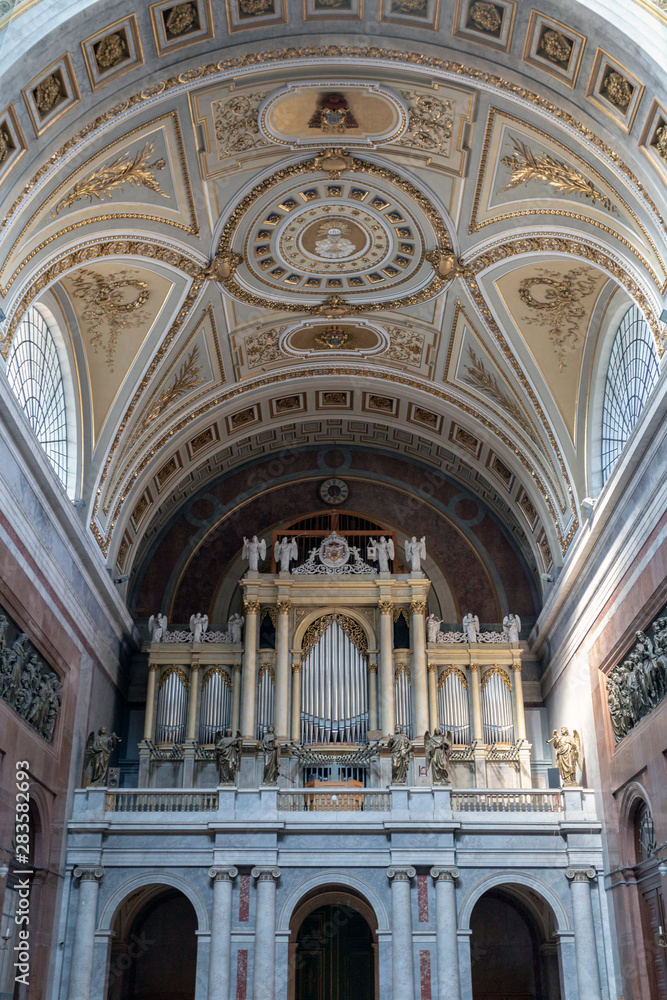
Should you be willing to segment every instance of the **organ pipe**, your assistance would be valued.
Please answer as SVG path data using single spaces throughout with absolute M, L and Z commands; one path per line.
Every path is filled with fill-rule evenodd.
M 482 714 L 484 737 L 485 742 L 489 744 L 501 742 L 514 743 L 514 729 L 512 705 L 511 684 L 508 674 L 498 668 L 493 668 L 484 674 L 482 681 Z
M 410 667 L 403 663 L 399 663 L 395 672 L 395 725 L 400 727 L 402 732 L 413 739 L 412 710 L 412 691 Z
M 446 731 L 451 731 L 453 742 L 457 744 L 470 744 L 470 730 L 469 709 L 467 691 L 467 680 L 460 670 L 453 668 L 449 668 L 440 675 L 438 694 L 438 720 L 441 727 Z
M 187 707 L 187 679 L 184 672 L 179 668 L 171 667 L 161 676 L 158 698 L 156 733 L 156 742 L 161 743 L 174 743 L 179 744 L 184 742 Z
M 231 723 L 231 705 L 232 701 L 231 680 L 228 673 L 218 668 L 214 668 L 206 673 L 203 679 L 200 707 L 199 732 L 199 743 L 204 744 L 214 743 L 217 732 L 229 728 Z
M 257 694 L 257 711 L 256 738 L 261 740 L 267 732 L 268 727 L 274 723 L 274 712 L 275 678 L 273 667 L 266 664 L 260 667 Z
M 320 742 L 343 743 L 356 743 L 365 741 L 368 727 L 368 670 L 367 659 L 336 622 L 332 621 L 304 659 L 301 669 L 301 741 L 305 744 Z

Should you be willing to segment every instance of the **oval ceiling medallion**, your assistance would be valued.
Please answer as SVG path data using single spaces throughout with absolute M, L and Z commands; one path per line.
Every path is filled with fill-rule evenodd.
M 386 350 L 388 346 L 388 337 L 382 330 L 362 320 L 355 322 L 319 322 L 311 320 L 285 331 L 281 338 L 281 349 L 287 354 L 309 354 L 325 352 L 350 352 L 363 355 L 372 355 Z
M 444 283 L 425 256 L 429 250 L 451 246 L 444 220 L 427 198 L 405 179 L 385 168 L 347 156 L 347 168 L 336 172 L 335 178 L 317 167 L 318 159 L 284 169 L 253 189 L 234 211 L 221 236 L 217 255 L 239 261 L 225 283 L 228 292 L 255 305 L 299 311 L 317 311 L 333 295 L 354 311 L 409 305 L 438 293 Z
M 258 108 L 258 123 L 267 139 L 295 148 L 312 147 L 320 148 L 333 142 L 344 143 L 347 147 L 356 146 L 370 147 L 396 141 L 404 132 L 408 123 L 408 111 L 399 97 L 384 87 L 365 82 L 325 81 L 292 84 L 269 96 Z

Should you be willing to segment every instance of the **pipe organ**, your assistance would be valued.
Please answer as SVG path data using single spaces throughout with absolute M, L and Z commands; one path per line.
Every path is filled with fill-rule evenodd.
M 365 743 L 368 726 L 368 666 L 363 633 L 353 619 L 330 614 L 315 622 L 304 641 L 308 648 L 301 667 L 301 740 L 304 744 L 317 743 Z
M 437 716 L 439 724 L 443 730 L 451 732 L 454 744 L 470 744 L 470 721 L 468 697 L 468 681 L 463 671 L 457 667 L 449 666 L 441 672 L 438 683 L 438 709 Z
M 257 688 L 256 733 L 256 738 L 261 740 L 274 721 L 275 672 L 271 664 L 265 663 L 259 668 Z
M 400 727 L 401 731 L 411 738 L 414 736 L 411 673 L 410 668 L 406 662 L 400 660 L 395 669 L 395 725 Z
M 507 672 L 498 667 L 494 666 L 483 674 L 481 682 L 482 692 L 482 712 L 484 737 L 485 743 L 512 743 L 514 739 L 514 727 L 510 676 Z
M 228 672 L 217 666 L 208 670 L 204 675 L 202 681 L 199 721 L 199 743 L 204 744 L 213 743 L 217 732 L 229 728 L 231 723 L 232 695 L 232 681 Z

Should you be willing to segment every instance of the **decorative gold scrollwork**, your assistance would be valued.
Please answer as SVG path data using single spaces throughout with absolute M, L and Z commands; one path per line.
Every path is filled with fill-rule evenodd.
M 359 624 L 353 619 L 346 615 L 334 612 L 316 620 L 306 630 L 302 644 L 302 656 L 307 656 L 332 624 L 336 621 L 351 641 L 363 655 L 367 655 L 368 647 L 366 634 Z

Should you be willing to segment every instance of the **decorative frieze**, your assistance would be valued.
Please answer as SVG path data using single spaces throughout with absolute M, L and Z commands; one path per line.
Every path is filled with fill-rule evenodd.
M 45 664 L 35 648 L 11 617 L 0 606 L 0 697 L 49 743 L 53 741 L 54 732 L 62 701 L 62 684 L 56 673 Z
M 636 642 L 624 660 L 613 668 L 607 678 L 607 697 L 612 726 L 617 743 L 624 737 L 661 702 L 667 692 L 667 616 L 655 619 L 647 632 L 641 631 L 636 632 Z

